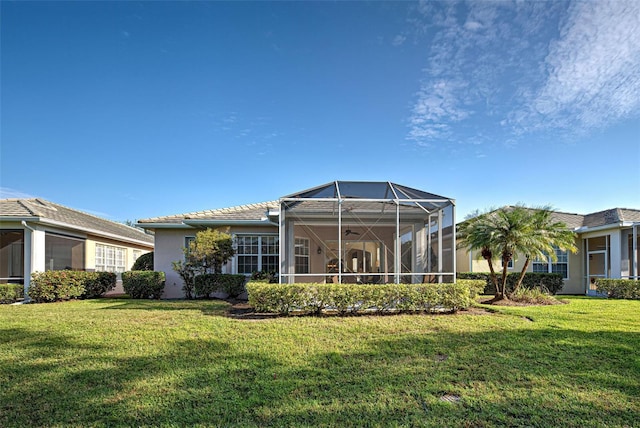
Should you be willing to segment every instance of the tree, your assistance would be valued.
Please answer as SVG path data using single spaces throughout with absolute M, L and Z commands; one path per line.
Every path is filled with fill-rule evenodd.
M 188 247 L 183 248 L 183 252 L 185 256 L 184 261 L 173 261 L 172 268 L 180 275 L 184 282 L 183 290 L 185 291 L 185 295 L 188 299 L 192 298 L 195 287 L 195 276 L 206 273 L 221 273 L 222 267 L 235 253 L 231 236 L 227 233 L 216 229 L 208 229 L 196 233 L 195 240 L 190 242 Z
M 568 251 L 575 254 L 578 250 L 575 244 L 575 233 L 568 229 L 566 223 L 554 221 L 551 208 L 548 206 L 534 210 L 532 217 L 532 232 L 535 236 L 534 242 L 538 245 L 531 247 L 525 255 L 525 262 L 513 291 L 514 294 L 521 285 L 529 265 L 532 259 L 537 259 L 546 260 L 549 256 L 553 262 L 557 262 L 556 247 L 564 251 Z
M 137 258 L 133 265 L 131 270 L 136 271 L 154 271 L 154 251 L 146 253 Z
M 519 255 L 525 256 L 525 264 L 514 291 L 520 287 L 526 271 L 532 258 L 545 258 L 550 255 L 552 260 L 556 260 L 554 247 L 573 252 L 577 251 L 574 242 L 575 237 L 574 233 L 567 229 L 566 223 L 552 221 L 552 210 L 548 207 L 532 209 L 519 205 L 514 207 L 506 207 L 486 213 L 465 222 L 460 228 L 460 245 L 470 249 L 480 250 L 482 256 L 488 263 L 492 280 L 496 288 L 495 300 L 507 299 L 506 287 L 508 263 Z M 495 258 L 500 258 L 502 262 L 502 271 L 499 283 L 492 263 Z

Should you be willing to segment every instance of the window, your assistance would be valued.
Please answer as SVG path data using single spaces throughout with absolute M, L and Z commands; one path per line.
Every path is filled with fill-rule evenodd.
M 309 273 L 309 239 L 305 238 L 295 238 L 295 274 L 304 274 Z
M 95 270 L 100 271 L 120 273 L 126 270 L 125 264 L 126 260 L 126 248 L 112 246 L 100 244 L 96 244 L 95 259 Z
M 507 267 L 509 269 L 513 269 L 514 267 L 514 262 L 513 258 L 510 260 L 509 261 Z M 501 261 L 501 267 L 503 266 Z
M 238 274 L 249 274 L 259 271 L 266 271 L 277 272 L 279 264 L 279 238 L 275 236 L 243 235 L 236 236 L 237 251 L 236 249 L 237 271 Z
M 190 252 L 191 243 L 194 242 L 195 242 L 195 237 L 191 236 L 187 236 L 189 237 L 185 237 L 184 241 L 185 243 L 184 248 L 186 248 L 186 252 L 184 255 L 185 262 L 187 256 Z
M 562 275 L 563 279 L 568 279 L 568 253 L 559 249 L 559 248 L 554 246 L 555 254 L 557 258 L 557 262 L 553 263 L 550 257 L 547 256 L 546 260 L 542 260 L 538 259 L 534 260 L 532 264 L 532 269 L 534 273 L 557 273 Z

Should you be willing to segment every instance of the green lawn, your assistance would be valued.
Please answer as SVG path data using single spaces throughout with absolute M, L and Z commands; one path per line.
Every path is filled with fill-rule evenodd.
M 346 317 L 297 317 L 254 320 L 227 318 L 228 304 L 214 301 L 174 302 L 107 299 L 38 305 L 0 306 L 0 426 L 189 426 L 193 425 L 222 426 L 573 426 L 577 427 L 640 426 L 640 301 L 618 301 L 570 297 L 568 305 L 496 308 L 497 313 L 445 315 L 403 315 Z M 460 397 L 456 403 L 440 400 L 445 394 Z

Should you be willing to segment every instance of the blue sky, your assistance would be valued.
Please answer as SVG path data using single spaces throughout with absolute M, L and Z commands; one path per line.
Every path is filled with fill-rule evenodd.
M 615 207 L 640 208 L 640 1 L 554 2 L 110 2 L 1 2 L 1 121 L 0 184 L 2 197 L 36 196 L 118 221 L 122 221 L 265 201 L 338 179 L 391 181 L 457 199 L 459 220 L 473 210 L 521 202 L 530 205 L 550 204 L 561 211 L 585 213 Z

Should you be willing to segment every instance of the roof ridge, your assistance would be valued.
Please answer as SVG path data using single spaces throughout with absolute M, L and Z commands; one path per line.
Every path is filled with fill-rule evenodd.
M 191 217 L 206 214 L 226 213 L 240 211 L 253 208 L 268 207 L 270 204 L 279 205 L 279 200 L 272 200 L 261 202 L 244 204 L 227 207 L 199 210 L 201 211 L 194 211 L 170 215 L 150 217 L 152 218 L 140 219 L 144 222 L 151 222 L 157 219 L 165 219 L 169 218 L 176 219 L 182 218 L 187 220 Z

